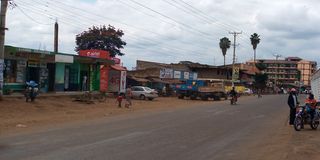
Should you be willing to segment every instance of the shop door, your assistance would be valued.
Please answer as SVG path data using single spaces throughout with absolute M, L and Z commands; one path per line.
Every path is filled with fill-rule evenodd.
M 48 80 L 49 86 L 48 91 L 54 91 L 55 77 L 55 64 L 49 63 L 48 66 L 48 72 L 49 72 L 48 76 L 49 76 Z

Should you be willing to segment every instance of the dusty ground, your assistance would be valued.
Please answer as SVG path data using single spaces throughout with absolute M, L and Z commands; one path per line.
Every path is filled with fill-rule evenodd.
M 136 112 L 153 109 L 163 109 L 174 106 L 175 107 L 182 107 L 212 103 L 216 103 L 212 101 L 203 101 L 181 100 L 174 97 L 160 97 L 152 101 L 142 100 L 132 100 L 133 107 L 129 108 L 118 108 L 116 100 L 112 98 L 108 98 L 106 102 L 100 103 L 96 100 L 94 104 L 88 104 L 77 101 L 73 98 L 69 97 L 52 97 L 50 98 L 40 98 L 33 102 L 26 103 L 23 98 L 6 98 L 4 101 L 0 102 L 0 128 L 1 134 L 12 133 L 16 133 L 33 129 L 38 127 L 45 126 L 55 125 L 63 123 L 92 119 L 102 117 L 111 116 L 133 112 Z

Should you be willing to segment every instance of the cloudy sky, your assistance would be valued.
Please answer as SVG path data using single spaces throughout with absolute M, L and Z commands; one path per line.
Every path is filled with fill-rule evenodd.
M 320 22 L 320 1 L 315 0 L 200 0 L 63 0 L 14 0 L 16 7 L 8 9 L 7 20 L 6 44 L 21 47 L 53 51 L 53 31 L 55 19 L 59 24 L 59 52 L 75 54 L 75 36 L 93 25 L 111 25 L 123 30 L 125 34 L 123 38 L 127 43 L 124 50 L 125 56 L 121 57 L 124 65 L 130 69 L 136 65 L 136 59 L 167 63 L 175 63 L 184 60 L 213 65 L 223 65 L 223 57 L 218 44 L 220 38 L 227 37 L 233 42 L 233 37 L 229 32 L 242 32 L 237 38 L 236 58 L 237 62 L 244 62 L 253 58 L 253 52 L 249 37 L 255 32 L 260 35 L 261 41 L 257 49 L 257 58 L 274 58 L 273 54 L 279 54 L 283 56 L 298 56 L 304 59 L 320 62 L 320 31 L 317 27 Z M 226 63 L 232 63 L 233 48 L 227 51 Z

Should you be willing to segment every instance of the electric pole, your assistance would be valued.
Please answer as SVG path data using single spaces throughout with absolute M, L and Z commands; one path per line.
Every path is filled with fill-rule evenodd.
M 4 75 L 3 77 L 4 67 L 4 48 L 5 34 L 5 30 L 7 30 L 5 23 L 6 21 L 6 15 L 8 3 L 8 0 L 1 0 L 1 5 L 0 22 L 0 100 L 2 100 L 3 91 Z
M 229 32 L 230 35 L 231 33 L 234 37 L 233 50 L 233 55 L 232 70 L 232 82 L 234 82 L 234 72 L 235 58 L 236 43 L 236 39 L 237 35 L 242 34 L 242 32 L 237 32 L 233 31 L 235 32 Z

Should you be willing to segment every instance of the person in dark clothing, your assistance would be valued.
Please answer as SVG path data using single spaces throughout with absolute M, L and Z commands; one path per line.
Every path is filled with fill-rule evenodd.
M 232 89 L 229 94 L 230 94 L 231 97 L 234 98 L 234 101 L 237 102 L 237 96 L 238 98 L 237 93 L 234 86 L 233 88 L 232 86 Z
M 296 90 L 293 88 L 292 88 L 289 95 L 288 100 L 288 102 L 287 102 L 290 108 L 290 117 L 289 124 L 292 125 L 294 124 L 295 117 L 296 111 L 296 106 L 299 104 L 298 99 L 296 94 Z

